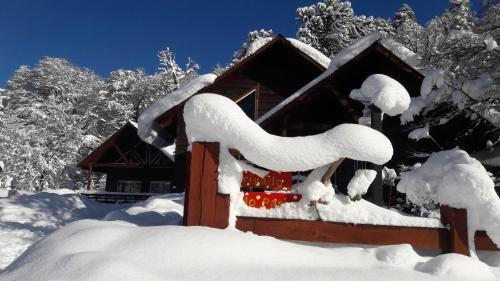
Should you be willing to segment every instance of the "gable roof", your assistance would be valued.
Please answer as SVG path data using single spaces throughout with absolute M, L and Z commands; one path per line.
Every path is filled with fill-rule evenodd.
M 416 68 L 413 64 L 418 62 L 419 57 L 393 40 L 381 39 L 377 32 L 359 40 L 352 45 L 339 52 L 332 60 L 328 69 L 272 109 L 262 116 L 256 121 L 259 125 L 264 126 L 285 112 L 289 111 L 314 92 L 327 84 L 333 84 L 339 82 L 345 82 L 346 73 L 351 73 L 359 70 L 359 63 L 365 58 L 375 53 L 388 59 L 387 60 L 396 65 L 404 72 L 414 77 L 420 83 L 424 77 Z M 341 103 L 350 111 L 351 106 L 346 98 L 342 98 Z
M 125 140 L 137 142 L 136 146 L 141 143 L 149 146 L 149 144 L 143 142 L 137 135 L 137 123 L 129 121 L 107 139 L 82 160 L 77 166 L 83 169 L 90 170 L 101 171 L 105 170 L 104 166 L 120 166 L 118 165 L 127 166 L 134 166 L 134 163 L 108 163 L 110 153 L 119 154 L 127 154 L 128 151 L 122 151 L 124 148 L 118 145 Z M 162 153 L 162 160 L 173 164 L 173 157 L 167 157 L 170 159 L 163 159 L 165 157 Z M 156 151 L 158 149 L 153 147 Z
M 271 40 L 255 49 L 239 62 L 234 65 L 217 77 L 213 74 L 206 74 L 197 78 L 193 81 L 173 92 L 146 109 L 139 118 L 139 136 L 145 141 L 158 147 L 165 145 L 155 128 L 162 124 L 162 128 L 170 125 L 179 112 L 188 98 L 195 94 L 209 91 L 210 87 L 222 82 L 230 77 L 234 74 L 242 71 L 248 67 L 274 46 L 280 45 L 290 49 L 320 71 L 324 71 L 329 62 L 328 58 L 313 48 L 295 39 L 288 39 L 280 35 L 278 35 Z

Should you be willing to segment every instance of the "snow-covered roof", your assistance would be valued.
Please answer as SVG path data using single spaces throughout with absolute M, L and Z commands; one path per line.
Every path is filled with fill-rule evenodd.
M 153 127 L 155 126 L 154 121 L 166 112 L 185 101 L 190 97 L 209 85 L 213 84 L 218 77 L 214 74 L 209 73 L 198 77 L 191 81 L 187 84 L 148 107 L 139 117 L 138 124 L 138 135 L 142 140 L 159 148 L 170 157 L 172 156 L 163 148 L 170 144 L 159 136 L 159 134 Z M 319 65 L 325 68 L 330 64 L 330 59 L 319 51 L 308 45 L 292 38 L 285 38 L 280 35 L 276 37 L 270 37 L 258 39 L 248 46 L 244 59 L 247 60 L 259 50 L 274 40 L 282 40 L 279 38 L 283 38 L 292 46 L 304 54 Z
M 364 51 L 377 42 L 398 58 L 416 70 L 416 67 L 420 61 L 420 57 L 399 43 L 391 39 L 381 38 L 380 33 L 374 32 L 358 40 L 348 47 L 342 50 L 332 58 L 328 67 L 325 71 L 313 80 L 298 90 L 265 114 L 260 117 L 256 122 L 260 124 L 289 104 L 291 102 L 299 97 L 324 80 L 329 77 L 341 67 L 359 55 Z
M 147 143 L 152 144 L 160 148 L 170 144 L 161 138 L 154 128 L 154 120 L 156 119 L 169 110 L 183 102 L 203 88 L 212 84 L 218 76 L 211 73 L 198 76 L 182 87 L 167 95 L 163 98 L 151 105 L 142 112 L 138 119 L 138 134 L 141 139 Z
M 330 63 L 330 59 L 318 50 L 309 45 L 298 40 L 293 38 L 285 38 L 291 45 L 305 54 L 316 62 L 320 65 L 327 69 Z M 251 43 L 248 47 L 246 52 L 245 57 L 247 57 L 253 54 L 266 45 L 274 39 L 273 37 L 267 37 L 265 38 L 260 38 Z

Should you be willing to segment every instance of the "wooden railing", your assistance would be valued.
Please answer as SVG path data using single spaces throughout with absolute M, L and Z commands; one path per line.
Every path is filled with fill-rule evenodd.
M 146 200 L 151 196 L 160 195 L 156 193 L 132 193 L 110 192 L 80 192 L 81 195 L 98 202 L 105 203 L 134 203 Z
M 250 231 L 260 235 L 268 235 L 281 239 L 326 242 L 382 245 L 406 243 L 418 248 L 426 248 L 441 249 L 446 252 L 451 252 L 469 255 L 467 224 L 467 214 L 465 209 L 454 209 L 443 205 L 441 209 L 441 218 L 443 223 L 448 228 L 436 228 L 393 226 L 359 224 L 289 219 L 277 219 L 250 217 L 237 217 L 236 228 L 245 231 Z M 188 162 L 188 182 L 186 192 L 184 212 L 184 224 L 190 226 L 204 226 L 218 228 L 226 228 L 228 224 L 230 201 L 228 195 L 218 193 L 217 184 L 220 148 L 218 143 L 193 143 L 190 158 Z M 480 231 L 475 234 L 475 243 L 476 249 L 485 250 L 499 250 L 485 232 Z

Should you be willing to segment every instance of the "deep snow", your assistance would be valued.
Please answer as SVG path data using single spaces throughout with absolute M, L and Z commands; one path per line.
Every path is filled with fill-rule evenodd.
M 182 215 L 183 195 L 169 195 L 169 199 L 164 199 L 165 196 L 155 197 L 135 205 L 129 204 L 102 204 L 86 198 L 70 190 L 50 190 L 40 193 L 18 192 L 8 197 L 9 189 L 0 189 L 0 270 L 8 265 L 31 245 L 61 227 L 71 222 L 84 219 L 118 220 L 139 225 L 159 225 L 180 223 Z
M 22 211 L 15 214 L 17 219 L 25 222 L 26 226 L 35 225 L 38 218 L 54 228 L 61 227 L 31 247 L 0 274 L 0 281 L 21 280 L 90 280 L 94 281 L 179 280 L 384 280 L 497 280 L 500 276 L 500 268 L 492 267 L 471 258 L 454 254 L 441 255 L 434 258 L 419 256 L 408 244 L 379 247 L 308 243 L 281 241 L 273 238 L 235 231 L 195 227 L 172 226 L 179 217 L 172 216 L 182 210 L 183 195 L 167 195 L 156 197 L 132 206 L 108 205 L 112 210 L 103 221 L 84 219 L 63 226 L 65 221 L 93 215 L 101 217 L 108 208 L 100 209 L 98 203 L 90 202 L 84 207 L 79 204 L 86 199 L 76 194 L 41 193 L 20 195 L 9 198 L 0 198 L 0 213 L 11 213 L 18 206 Z M 150 212 L 156 212 L 149 218 L 155 218 L 159 214 L 166 214 L 163 219 L 153 222 L 139 217 Z M 490 262 L 500 267 L 500 257 L 489 255 Z M 58 209 L 62 205 L 70 208 Z
M 372 248 L 351 247 L 325 248 L 302 245 L 242 232 L 198 227 L 165 226 L 143 227 L 91 220 L 83 220 L 69 225 L 57 231 L 31 248 L 0 275 L 3 281 L 24 280 L 91 280 L 95 281 L 130 280 L 267 280 L 462 280 L 496 280 L 495 276 L 487 265 L 471 258 L 455 254 L 442 255 L 435 258 L 421 257 L 407 244 Z

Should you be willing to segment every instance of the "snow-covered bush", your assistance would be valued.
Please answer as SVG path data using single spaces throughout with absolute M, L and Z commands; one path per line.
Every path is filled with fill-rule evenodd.
M 469 156 L 465 151 L 454 149 L 432 154 L 426 162 L 413 170 L 401 173 L 401 179 L 397 186 L 398 191 L 405 193 L 410 201 L 421 206 L 432 202 L 436 202 L 456 208 L 467 208 L 469 232 L 469 243 L 470 249 L 474 249 L 473 237 L 476 230 L 486 230 L 491 239 L 500 247 L 500 199 L 495 191 L 493 182 L 488 173 L 479 161 Z

